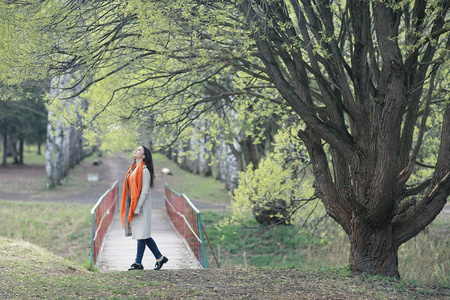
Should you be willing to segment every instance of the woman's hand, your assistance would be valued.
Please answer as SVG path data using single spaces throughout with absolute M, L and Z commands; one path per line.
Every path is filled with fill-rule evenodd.
M 138 216 L 139 214 L 135 212 L 133 212 L 133 216 Z

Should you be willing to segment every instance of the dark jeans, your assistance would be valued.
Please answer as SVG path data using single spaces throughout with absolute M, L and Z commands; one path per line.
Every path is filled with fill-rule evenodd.
M 137 253 L 135 261 L 135 263 L 141 264 L 145 249 L 146 245 L 151 250 L 156 259 L 158 259 L 162 257 L 162 255 L 159 250 L 154 240 L 150 237 L 151 238 L 145 239 L 137 240 Z

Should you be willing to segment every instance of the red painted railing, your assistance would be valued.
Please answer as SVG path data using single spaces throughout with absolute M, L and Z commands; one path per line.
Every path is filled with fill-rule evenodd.
M 92 269 L 93 265 L 97 262 L 98 254 L 100 253 L 104 238 L 111 224 L 117 204 L 118 200 L 118 196 L 119 188 L 118 181 L 113 183 L 112 187 L 105 192 L 99 199 L 91 211 L 92 217 L 92 228 L 90 250 L 90 268 Z
M 167 212 L 177 230 L 185 239 L 189 245 L 192 251 L 197 258 L 199 262 L 204 268 L 208 268 L 204 243 L 204 235 L 200 212 L 196 208 L 188 198 L 183 194 L 179 194 L 173 190 L 165 183 L 166 206 Z

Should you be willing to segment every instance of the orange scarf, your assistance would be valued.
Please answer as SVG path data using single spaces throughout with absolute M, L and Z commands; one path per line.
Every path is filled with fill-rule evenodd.
M 126 175 L 124 180 L 122 197 L 121 206 L 121 216 L 123 228 L 125 225 L 126 206 L 127 196 L 127 186 L 129 187 L 131 200 L 128 216 L 128 223 L 131 223 L 132 219 L 134 216 L 134 212 L 138 202 L 140 195 L 142 187 L 143 167 L 146 163 L 142 161 L 133 174 L 129 175 L 136 167 L 135 163 L 128 171 Z M 128 179 L 128 184 L 126 183 Z

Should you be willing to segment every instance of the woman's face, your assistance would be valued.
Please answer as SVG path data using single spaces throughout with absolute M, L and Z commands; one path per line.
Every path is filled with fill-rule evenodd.
M 144 150 L 142 146 L 138 147 L 133 153 L 133 157 L 136 159 L 144 159 L 145 157 Z

